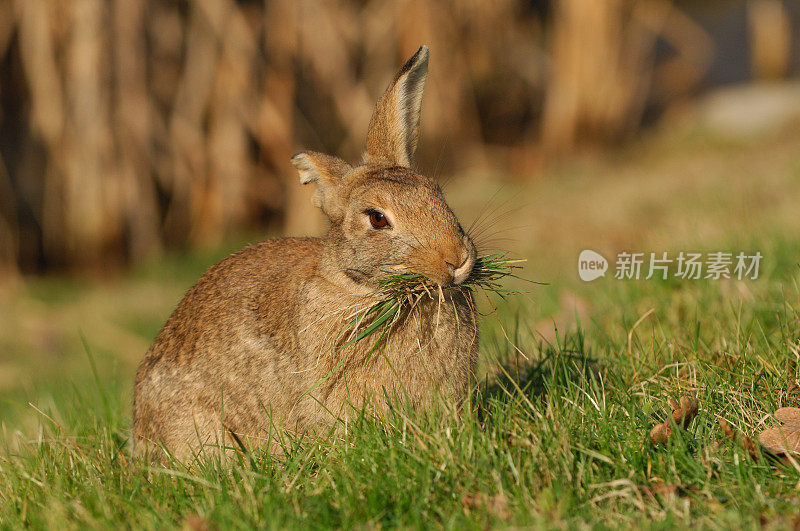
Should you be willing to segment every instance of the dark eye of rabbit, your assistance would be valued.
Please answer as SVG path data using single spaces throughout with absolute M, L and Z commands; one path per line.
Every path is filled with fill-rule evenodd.
M 380 229 L 389 227 L 388 220 L 384 214 L 376 210 L 369 210 L 365 213 L 367 213 L 369 217 L 371 225 L 374 229 Z

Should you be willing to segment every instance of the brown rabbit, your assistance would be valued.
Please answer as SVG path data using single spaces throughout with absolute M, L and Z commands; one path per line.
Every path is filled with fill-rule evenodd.
M 477 316 L 470 293 L 456 286 L 468 278 L 476 261 L 476 249 L 447 205 L 436 182 L 409 169 L 417 141 L 420 109 L 428 62 L 428 47 L 422 46 L 400 70 L 378 102 L 369 126 L 366 151 L 360 164 L 351 165 L 333 156 L 303 151 L 291 158 L 303 184 L 313 183 L 317 189 L 312 201 L 330 218 L 330 228 L 325 238 L 286 238 L 269 240 L 246 248 L 211 267 L 187 293 L 156 338 L 138 369 L 134 390 L 133 421 L 135 452 L 141 454 L 161 444 L 180 458 L 235 438 L 247 445 L 265 445 L 276 428 L 299 434 L 344 419 L 368 403 L 382 408 L 388 397 L 401 397 L 420 409 L 430 405 L 439 396 L 457 404 L 465 398 L 477 363 Z M 358 309 L 376 303 L 378 282 L 392 272 L 414 272 L 424 275 L 443 288 L 429 303 L 415 306 L 394 323 L 380 352 L 371 356 L 372 341 L 364 340 L 341 348 L 341 333 Z

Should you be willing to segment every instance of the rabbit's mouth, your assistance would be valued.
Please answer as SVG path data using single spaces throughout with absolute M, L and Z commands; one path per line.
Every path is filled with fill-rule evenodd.
M 461 284 L 467 280 L 471 274 L 475 264 L 475 257 L 469 253 L 464 259 L 462 263 L 456 266 L 449 263 L 446 264 L 450 273 L 452 286 Z

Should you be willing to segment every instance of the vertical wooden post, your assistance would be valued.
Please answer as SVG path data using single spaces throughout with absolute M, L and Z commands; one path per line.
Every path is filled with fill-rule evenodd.
M 748 5 L 748 16 L 751 51 L 751 73 L 757 79 L 767 80 L 784 78 L 787 74 L 791 53 L 791 25 L 785 8 L 780 0 L 751 0 Z
M 298 3 L 293 0 L 274 0 L 267 3 L 264 11 L 265 23 L 264 45 L 266 57 L 266 68 L 259 122 L 261 144 L 269 163 L 280 178 L 285 179 L 285 199 L 284 233 L 291 235 L 306 235 L 319 233 L 324 225 L 322 214 L 310 203 L 313 190 L 300 184 L 296 171 L 289 162 L 293 151 L 294 115 L 296 108 L 295 62 L 298 50 Z

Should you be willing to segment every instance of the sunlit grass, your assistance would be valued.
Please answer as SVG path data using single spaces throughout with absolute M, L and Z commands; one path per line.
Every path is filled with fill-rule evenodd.
M 701 282 L 686 284 L 608 281 L 595 285 L 596 306 L 604 309 L 591 322 L 561 330 L 549 345 L 529 333 L 530 306 L 503 315 L 503 324 L 531 361 L 524 361 L 508 342 L 491 340 L 499 334 L 496 321 L 485 320 L 482 356 L 502 362 L 505 376 L 483 379 L 460 413 L 443 406 L 426 414 L 398 404 L 378 420 L 363 412 L 342 431 L 321 438 L 289 440 L 286 455 L 243 454 L 224 459 L 211 455 L 189 464 L 155 468 L 131 458 L 129 450 L 129 405 L 125 394 L 105 381 L 101 371 L 95 384 L 78 387 L 56 403 L 34 403 L 41 428 L 25 433 L 6 433 L 6 448 L 0 452 L 0 521 L 10 527 L 114 526 L 157 527 L 202 522 L 218 528 L 334 526 L 479 527 L 490 525 L 578 526 L 584 524 L 615 526 L 751 526 L 766 521 L 787 526 L 796 513 L 798 472 L 792 468 L 750 459 L 746 452 L 726 439 L 717 425 L 720 417 L 748 436 L 771 424 L 769 413 L 781 405 L 794 405 L 784 391 L 800 348 L 800 295 L 797 266 L 788 264 L 762 280 L 741 285 L 749 291 L 745 306 L 729 283 Z M 667 397 L 695 393 L 700 403 L 700 415 L 664 448 L 647 443 L 648 430 L 668 414 Z M 800 245 L 784 242 L 781 253 L 796 253 Z M 654 301 L 659 301 L 645 321 L 633 327 Z M 90 358 L 85 356 L 85 374 L 92 374 Z
M 724 436 L 717 423 L 721 417 L 746 436 L 776 424 L 770 413 L 780 406 L 800 406 L 785 390 L 800 361 L 800 234 L 793 197 L 797 181 L 796 143 L 743 149 L 684 146 L 669 156 L 654 148 L 644 163 L 608 165 L 603 171 L 548 181 L 529 195 L 536 227 L 523 234 L 536 248 L 518 251 L 529 259 L 521 276 L 550 283 L 525 287 L 521 293 L 481 308 L 481 372 L 470 399 L 458 413 L 443 406 L 425 414 L 398 403 L 379 420 L 363 413 L 342 430 L 324 438 L 288 440 L 286 456 L 237 453 L 224 460 L 211 455 L 191 464 L 152 468 L 130 456 L 130 396 L 135 365 L 181 295 L 203 269 L 226 254 L 168 261 L 111 282 L 75 287 L 69 279 L 34 281 L 20 294 L 0 301 L 5 319 L 0 325 L 3 447 L 0 451 L 0 528 L 171 527 L 207 524 L 212 528 L 403 527 L 436 528 L 632 526 L 637 527 L 789 528 L 796 523 L 800 474 L 792 467 L 755 460 Z M 616 281 L 610 276 L 585 284 L 577 278 L 574 261 L 582 247 L 660 251 L 761 251 L 764 256 L 762 276 L 756 281 Z M 647 432 L 670 412 L 666 399 L 688 393 L 696 395 L 701 409 L 687 431 L 679 431 L 667 446 L 650 446 Z M 92 351 L 98 378 L 79 339 L 82 330 Z M 501 277 L 501 289 L 519 288 L 515 278 Z M 395 288 L 402 294 L 412 279 L 399 279 Z M 377 327 L 363 342 L 380 337 Z

